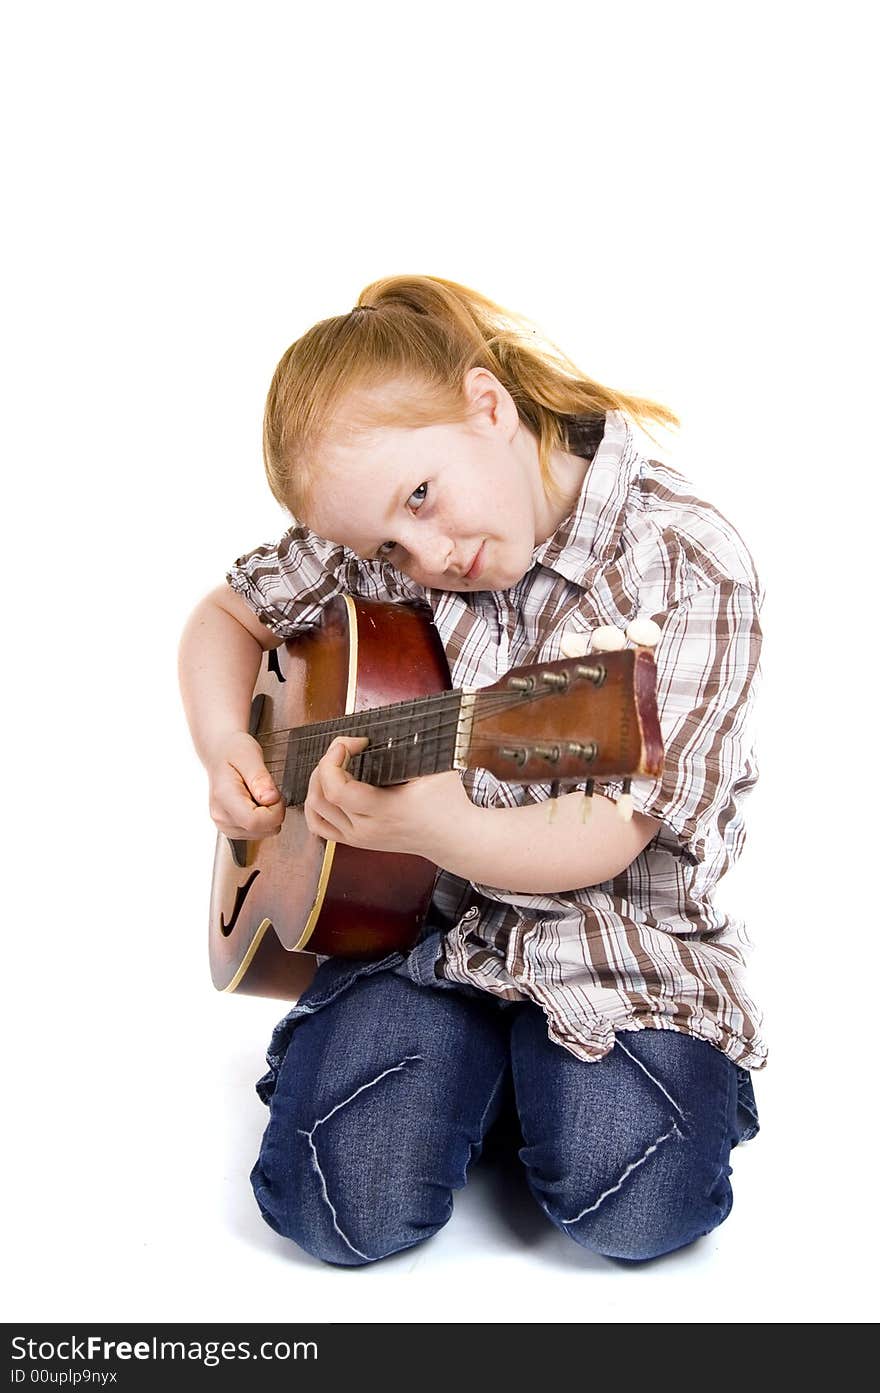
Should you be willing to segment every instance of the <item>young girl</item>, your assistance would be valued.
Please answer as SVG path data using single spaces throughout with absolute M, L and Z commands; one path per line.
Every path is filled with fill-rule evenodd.
M 246 725 L 262 652 L 316 623 L 327 600 L 341 592 L 394 602 L 422 598 L 430 604 L 456 687 L 489 685 L 514 667 L 654 638 L 665 767 L 661 778 L 632 780 L 633 816 L 619 815 L 620 781 L 596 783 L 595 795 L 500 782 L 486 771 L 448 772 L 381 789 L 352 778 L 345 765 L 365 743 L 348 736 L 333 742 L 310 779 L 304 816 L 313 834 L 355 847 L 418 854 L 439 866 L 430 912 L 416 948 L 371 960 L 321 958 L 314 980 L 274 1031 L 258 1091 L 270 1114 L 251 1181 L 261 1213 L 271 1227 L 329 1264 L 362 1265 L 421 1242 L 442 1227 L 491 1126 L 514 1107 L 529 1188 L 550 1221 L 579 1245 L 616 1260 L 643 1262 L 691 1243 L 723 1222 L 732 1205 L 730 1149 L 759 1132 L 750 1072 L 766 1064 L 760 1013 L 744 987 L 745 927 L 713 906 L 713 888 L 744 845 L 743 800 L 757 777 L 749 728 L 759 661 L 761 584 L 739 532 L 678 473 L 638 451 L 631 422 L 679 423 L 667 408 L 599 386 L 520 318 L 466 287 L 436 277 L 396 276 L 370 284 L 352 312 L 319 322 L 284 352 L 268 391 L 262 448 L 271 491 L 296 520 L 279 542 L 244 554 L 191 615 L 180 644 L 181 689 L 194 744 L 209 776 L 211 818 L 228 838 L 264 838 L 279 831 L 286 808 Z

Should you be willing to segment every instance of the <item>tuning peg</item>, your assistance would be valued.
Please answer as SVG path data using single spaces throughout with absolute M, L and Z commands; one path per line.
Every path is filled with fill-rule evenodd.
M 536 745 L 531 748 L 533 756 L 545 759 L 548 763 L 558 763 L 560 756 L 560 746 L 556 745 L 550 746 Z
M 607 669 L 600 661 L 590 665 L 578 664 L 575 669 L 575 674 L 579 679 L 591 681 L 597 687 L 603 684 L 607 675 Z
M 595 781 L 589 778 L 585 786 L 584 796 L 581 807 L 581 823 L 586 822 L 592 810 L 592 800 Z
M 626 637 L 632 642 L 637 645 L 653 649 L 658 644 L 662 632 L 659 626 L 652 620 L 646 617 L 638 617 L 627 626 Z
M 557 800 L 559 796 L 561 786 L 560 781 L 552 781 L 550 788 L 550 796 L 549 805 L 548 822 L 551 823 L 555 820 L 557 809 Z
M 577 742 L 568 742 L 566 749 L 569 756 L 577 757 L 589 761 L 595 760 L 598 754 L 598 746 L 596 741 L 589 741 L 585 743 Z
M 593 633 L 591 638 L 592 652 L 609 652 L 618 651 L 624 648 L 626 643 L 626 636 L 621 630 L 609 625 L 598 627 Z
M 562 635 L 560 650 L 564 657 L 575 658 L 584 656 L 589 652 L 590 638 L 588 634 L 582 634 L 571 629 Z
M 622 791 L 617 801 L 617 811 L 622 821 L 627 822 L 631 821 L 633 814 L 634 806 L 632 796 L 630 792 L 631 784 L 631 778 L 624 778 L 622 785 Z
M 500 753 L 503 757 L 511 759 L 520 767 L 526 763 L 528 756 L 528 750 L 524 747 L 502 747 Z

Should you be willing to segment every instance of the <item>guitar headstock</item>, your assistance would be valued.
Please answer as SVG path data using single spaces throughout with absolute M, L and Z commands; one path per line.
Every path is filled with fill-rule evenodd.
M 656 668 L 650 648 L 638 647 L 616 652 L 603 652 L 510 670 L 498 683 L 463 695 L 459 747 L 456 751 L 455 767 L 487 769 L 502 781 L 514 783 L 549 782 L 578 784 L 595 778 L 628 778 L 640 775 L 657 776 L 663 769 L 663 750 L 656 700 Z

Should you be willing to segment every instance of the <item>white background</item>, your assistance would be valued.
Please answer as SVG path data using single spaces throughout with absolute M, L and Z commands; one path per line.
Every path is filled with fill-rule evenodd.
M 875 1250 L 877 981 L 874 818 L 876 689 L 876 222 L 872 226 L 871 67 L 864 4 L 701 3 L 357 5 L 100 3 L 22 5 L 5 20 L 2 48 L 3 184 L 4 589 L 6 646 L 5 1024 L 11 1081 L 6 1113 L 8 1320 L 122 1320 L 860 1321 L 870 1319 Z M 665 453 L 743 531 L 768 590 L 758 787 L 751 800 L 749 843 L 723 894 L 750 926 L 752 992 L 764 1006 L 771 1062 L 755 1079 L 762 1133 L 732 1154 L 735 1209 L 713 1236 L 650 1266 L 626 1271 L 584 1252 L 551 1227 L 517 1185 L 478 1167 L 448 1226 L 427 1244 L 362 1270 L 329 1268 L 274 1235 L 260 1219 L 247 1180 L 267 1114 L 252 1089 L 280 1003 L 215 995 L 207 971 L 207 904 L 215 833 L 177 690 L 177 642 L 189 612 L 235 558 L 288 525 L 263 480 L 259 435 L 265 390 L 282 350 L 318 319 L 347 311 L 370 280 L 403 271 L 457 279 L 526 314 L 594 378 L 671 405 L 685 424 Z

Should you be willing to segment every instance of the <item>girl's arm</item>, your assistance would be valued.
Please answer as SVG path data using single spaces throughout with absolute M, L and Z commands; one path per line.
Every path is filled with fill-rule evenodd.
M 230 837 L 255 839 L 278 833 L 284 818 L 284 803 L 265 765 L 260 744 L 248 734 L 249 712 L 263 651 L 281 643 L 257 618 L 245 602 L 225 584 L 204 598 L 190 615 L 180 640 L 178 659 L 179 681 L 185 712 L 195 749 L 209 776 L 209 810 L 218 830 Z
M 417 854 L 472 882 L 514 892 L 551 893 L 599 884 L 619 874 L 658 833 L 660 822 L 637 812 L 625 823 L 611 800 L 597 795 L 590 800 L 585 821 L 585 796 L 578 792 L 562 795 L 555 801 L 508 809 L 482 809 L 471 802 L 456 771 L 420 778 L 393 788 L 375 788 L 352 778 L 344 769 L 349 757 L 366 747 L 364 738 L 341 737 L 334 742 L 312 773 L 305 809 L 307 825 L 316 835 L 362 848 Z
M 179 684 L 191 736 L 199 758 L 207 767 L 218 742 L 229 733 L 247 731 L 254 688 L 264 648 L 277 641 L 240 598 L 224 585 L 221 605 L 219 591 L 213 591 L 198 604 L 188 619 L 180 640 L 178 655 Z M 258 627 L 265 636 L 265 642 L 256 631 Z
M 516 808 L 488 809 L 471 806 L 476 815 L 465 828 L 458 826 L 441 861 L 442 867 L 473 882 L 515 892 L 551 893 L 601 884 L 621 873 L 656 836 L 661 823 L 636 811 L 629 822 L 623 821 L 613 800 L 597 794 L 587 801 L 581 791 L 561 795 L 554 804 L 544 802 Z

